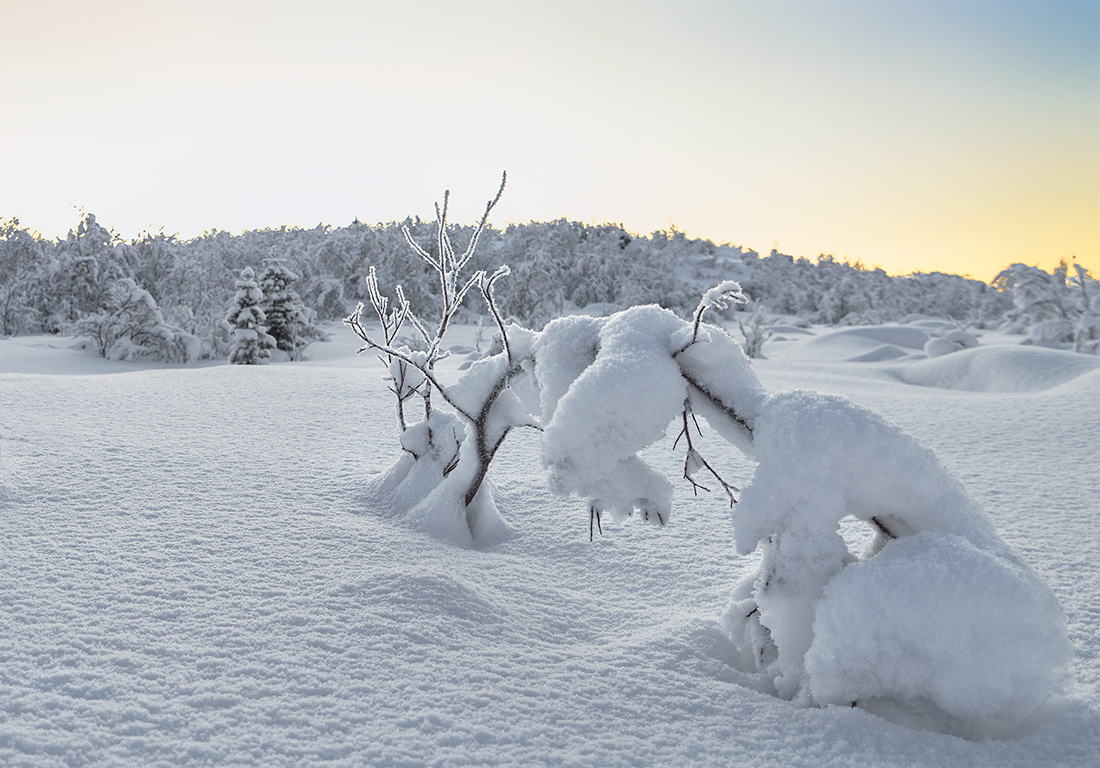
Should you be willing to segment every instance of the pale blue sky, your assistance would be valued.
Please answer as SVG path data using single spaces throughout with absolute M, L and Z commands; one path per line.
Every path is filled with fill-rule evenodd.
M 902 272 L 918 269 L 969 272 L 986 280 L 1012 260 L 1047 266 L 1073 256 L 1100 272 L 1100 2 L 523 2 L 222 2 L 0 0 L 0 214 L 55 235 L 76 224 L 80 205 L 128 237 L 157 226 L 189 237 L 207 228 L 230 229 L 427 217 L 445 187 L 452 190 L 455 220 L 473 220 L 506 168 L 511 181 L 493 223 L 569 218 L 617 222 L 642 233 L 674 225 L 693 235 L 812 257 L 825 251 Z

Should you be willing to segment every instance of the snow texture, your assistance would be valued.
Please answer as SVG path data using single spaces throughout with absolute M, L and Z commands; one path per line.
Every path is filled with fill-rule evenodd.
M 610 512 L 614 519 L 623 519 L 637 511 L 644 520 L 660 525 L 670 519 L 672 484 L 635 455 L 641 450 L 660 439 L 674 416 L 681 411 L 688 393 L 673 355 L 674 334 L 683 328 L 684 322 L 668 311 L 653 307 L 638 307 L 601 320 L 595 356 L 587 367 L 581 368 L 593 346 L 590 326 L 567 320 L 560 331 L 551 323 L 543 332 L 541 352 L 536 359 L 536 375 L 545 386 L 543 455 L 551 489 L 560 494 L 575 493 L 587 498 L 596 509 Z M 579 343 L 579 351 L 570 350 L 571 343 Z M 576 378 L 569 383 L 566 377 L 575 371 Z
M 900 702 L 929 701 L 944 712 L 965 720 L 999 720 L 1014 726 L 1028 716 L 1062 684 L 1073 651 L 1065 636 L 1064 618 L 1054 597 L 1024 564 L 1004 553 L 980 548 L 960 536 L 925 533 L 890 541 L 874 559 L 849 565 L 830 581 L 814 610 L 813 639 L 806 656 L 806 671 L 813 700 L 823 705 L 886 697 Z
M 1018 724 L 1062 685 L 1071 653 L 1057 599 L 1000 539 L 987 517 L 927 448 L 877 414 L 838 396 L 790 391 L 767 399 L 755 426 L 757 469 L 734 513 L 735 542 L 742 555 L 762 547 L 760 571 L 740 584 L 726 616 L 726 627 L 746 658 L 753 658 L 781 696 L 809 703 L 836 704 L 883 698 L 896 702 L 930 702 L 936 718 L 953 732 L 968 732 L 978 721 L 993 720 L 1010 727 Z M 871 525 L 876 534 L 861 554 L 849 552 L 839 527 L 848 515 Z
M 769 358 L 752 366 L 768 391 L 807 389 L 842 395 L 879 414 L 934 453 L 956 481 L 928 484 L 942 499 L 957 499 L 952 482 L 988 512 L 1015 559 L 976 543 L 966 526 L 898 537 L 865 562 L 850 561 L 821 592 L 805 664 L 814 698 L 839 705 L 807 707 L 781 700 L 742 659 L 719 621 L 734 582 L 759 574 L 759 555 L 739 556 L 720 499 L 674 485 L 675 523 L 657 531 L 641 526 L 616 527 L 592 543 L 575 501 L 553 496 L 539 478 L 540 437 L 528 429 L 509 437 L 492 467 L 496 501 L 514 523 L 514 535 L 479 551 L 455 546 L 384 514 L 364 496 L 364 477 L 393 463 L 397 436 L 385 382 L 352 353 L 358 341 L 338 329 L 301 363 L 246 366 L 109 362 L 55 335 L 0 339 L 0 764 L 11 766 L 121 765 L 560 766 L 967 766 L 1087 768 L 1100 752 L 1100 487 L 1095 450 L 1100 433 L 1100 372 L 1055 365 L 1075 353 L 1047 349 L 1049 379 L 1023 391 L 962 390 L 950 376 L 977 376 L 988 361 L 970 349 L 926 361 L 855 363 L 801 356 L 802 345 L 824 333 L 817 328 L 769 343 Z M 978 715 L 992 709 L 945 676 L 992 681 L 1009 629 L 1036 615 L 1019 642 L 1041 648 L 1059 626 L 1030 572 L 1047 582 L 1063 607 L 1072 648 L 1071 682 L 1007 733 L 976 726 L 961 739 L 936 729 L 928 704 Z M 906 656 L 895 681 L 881 670 L 867 678 L 865 661 L 889 667 L 903 649 L 860 644 L 881 621 L 937 642 Z M 1016 718 L 1031 705 L 1002 695 L 1008 686 L 1037 691 L 1055 667 L 1000 667 L 1005 687 L 992 689 L 1002 717 Z M 706 429 L 699 449 L 743 483 L 754 466 Z M 972 355 L 973 370 L 941 369 L 935 386 L 911 386 L 894 373 Z M 678 476 L 683 458 L 665 440 L 637 454 L 664 477 Z M 839 532 L 853 554 L 865 548 L 867 524 L 842 518 Z M 884 696 L 919 690 L 926 702 L 844 701 L 875 688 Z M 962 643 L 963 629 L 991 651 L 989 660 Z M 767 433 L 771 406 L 763 402 L 754 427 Z M 958 590 L 960 572 L 981 580 L 972 590 Z M 441 375 L 456 376 L 459 360 L 442 361 Z

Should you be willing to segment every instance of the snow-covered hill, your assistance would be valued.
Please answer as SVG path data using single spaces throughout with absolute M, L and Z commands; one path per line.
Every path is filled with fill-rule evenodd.
M 1066 612 L 1075 654 L 1072 687 L 1049 701 L 1010 738 L 974 740 L 905 727 L 852 707 L 806 708 L 757 691 L 755 678 L 740 671 L 719 621 L 735 581 L 757 564 L 736 554 L 724 498 L 678 487 L 670 526 L 610 525 L 590 544 L 584 503 L 555 497 L 547 490 L 533 433 L 509 436 L 489 475 L 516 535 L 488 549 L 461 549 L 417 532 L 363 504 L 363 483 L 395 460 L 395 428 L 379 364 L 353 355 L 358 340 L 342 328 L 307 350 L 305 361 L 261 366 L 178 366 L 105 362 L 53 335 L 0 341 L 0 765 L 695 766 L 1095 766 L 1100 744 L 1100 358 L 1015 345 L 1012 338 L 986 335 L 978 347 L 928 359 L 922 351 L 927 328 L 914 324 L 837 330 L 791 328 L 769 341 L 754 369 L 769 390 L 806 388 L 844 395 L 883 414 L 931 448 L 989 514 L 1001 535 L 1051 586 Z M 705 446 L 726 477 L 744 486 L 753 465 L 716 441 Z M 683 467 L 669 440 L 648 450 L 646 460 L 674 478 Z M 452 341 L 473 346 L 473 329 L 464 327 Z

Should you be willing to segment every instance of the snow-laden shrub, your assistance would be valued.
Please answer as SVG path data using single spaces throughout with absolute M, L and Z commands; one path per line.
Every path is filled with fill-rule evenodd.
M 263 364 L 270 358 L 270 350 L 275 348 L 275 340 L 267 332 L 265 313 L 262 308 L 263 293 L 256 283 L 253 270 L 247 266 L 241 273 L 240 278 L 236 283 L 237 291 L 234 305 L 227 314 L 225 321 L 234 336 L 228 360 L 232 364 Z
M 922 349 L 928 357 L 935 357 L 978 346 L 978 340 L 976 336 L 960 328 L 954 324 L 949 324 L 932 333 Z
M 20 333 L 32 333 L 40 330 L 41 314 L 35 302 L 34 295 L 41 280 L 38 268 L 44 258 L 44 249 L 35 236 L 21 226 L 17 217 L 0 221 L 0 336 L 16 335 Z
M 717 482 L 731 502 L 738 553 L 761 552 L 760 565 L 737 585 L 722 622 L 745 667 L 776 695 L 808 705 L 857 705 L 899 720 L 897 711 L 931 713 L 907 721 L 965 733 L 990 720 L 1011 729 L 1030 714 L 1061 684 L 1072 652 L 1058 603 L 1044 584 L 999 538 L 989 520 L 929 451 L 881 417 L 842 398 L 811 393 L 765 394 L 743 349 L 719 328 L 701 322 L 709 309 L 745 300 L 736 282 L 726 282 L 705 293 L 690 321 L 656 305 L 636 307 L 604 317 L 576 316 L 552 320 L 539 333 L 503 323 L 492 293 L 493 282 L 508 271 L 459 277 L 474 251 L 480 226 L 462 256 L 453 250 L 446 230 L 446 199 L 438 214 L 438 258 L 408 236 L 411 247 L 438 273 L 447 300 L 433 336 L 398 288 L 394 310 L 381 295 L 373 268 L 366 279 L 382 336 L 367 331 L 358 312 L 346 321 L 387 366 L 401 431 L 399 460 L 367 488 L 371 505 L 441 539 L 465 546 L 494 544 L 512 531 L 494 502 L 487 474 L 498 448 L 512 429 L 528 425 L 542 432 L 542 463 L 553 492 L 585 498 L 592 536 L 604 519 L 637 518 L 658 526 L 669 523 L 673 496 L 671 483 L 638 455 L 679 422 L 685 452 L 683 477 L 695 491 Z M 469 364 L 456 382 L 443 382 L 435 374 L 444 334 L 464 295 L 476 285 L 497 322 L 502 351 Z M 699 417 L 759 465 L 743 494 L 721 477 L 695 446 Z M 846 516 L 862 520 L 875 532 L 865 552 L 851 553 L 838 529 Z M 415 351 L 395 341 L 405 321 L 419 331 L 426 349 Z M 424 417 L 414 423 L 404 401 L 420 399 Z
M 111 360 L 126 360 L 145 359 L 166 362 L 191 362 L 201 357 L 201 344 L 194 336 L 167 322 L 153 297 L 130 278 L 124 278 L 116 282 L 111 292 L 110 307 L 84 316 L 67 327 L 68 335 L 90 338 L 98 355 Z
M 888 713 L 884 700 L 904 709 L 936 713 L 937 722 L 964 734 L 979 721 L 993 720 L 1012 728 L 1038 707 L 1063 682 L 1072 653 L 1060 607 L 1049 589 L 1000 539 L 989 520 L 927 448 L 874 413 L 839 397 L 803 392 L 773 394 L 763 403 L 754 425 L 753 444 L 759 465 L 733 514 L 738 552 L 762 551 L 760 566 L 739 583 L 723 622 L 748 668 L 758 670 L 782 697 L 810 704 L 857 704 Z M 865 521 L 875 535 L 862 553 L 849 552 L 838 526 L 848 515 Z
M 738 327 L 744 340 L 743 347 L 746 355 L 751 359 L 762 358 L 762 349 L 764 344 L 773 334 L 771 327 L 773 321 L 769 319 L 767 311 L 762 303 L 757 302 L 747 323 L 738 318 Z
M 764 394 L 740 347 L 716 326 L 693 325 L 661 307 L 635 307 L 605 318 L 574 317 L 556 320 L 535 337 L 531 349 L 536 397 L 525 400 L 543 427 L 543 459 L 551 489 L 560 494 L 574 493 L 585 498 L 596 520 L 607 511 L 615 521 L 634 516 L 658 526 L 668 523 L 672 509 L 672 487 L 668 481 L 639 458 L 638 453 L 664 436 L 669 423 L 679 418 L 685 443 L 684 479 L 700 489 L 707 473 L 724 488 L 733 503 L 735 488 L 720 478 L 695 448 L 690 433 L 698 414 L 735 446 L 751 451 L 751 422 Z
M 1026 343 L 1069 349 L 1094 354 L 1100 351 L 1100 288 L 1084 267 L 1074 264 L 1076 276 L 1068 277 L 1068 266 L 1064 262 L 1051 273 L 1022 264 L 1014 264 L 999 274 L 993 284 L 998 290 L 1010 294 L 1013 306 L 1005 315 L 1004 328 L 1013 332 L 1027 334 Z
M 1088 354 L 1100 354 L 1100 282 L 1090 276 L 1085 268 L 1075 263 L 1076 274 L 1069 282 L 1079 310 L 1074 330 L 1074 349 L 1078 352 Z

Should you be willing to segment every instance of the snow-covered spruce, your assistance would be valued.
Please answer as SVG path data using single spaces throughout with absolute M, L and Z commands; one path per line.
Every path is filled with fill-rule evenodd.
M 270 350 L 275 347 L 275 341 L 267 332 L 265 314 L 261 306 L 263 299 L 263 293 L 256 283 L 254 272 L 249 266 L 242 270 L 240 278 L 236 283 L 237 291 L 235 299 L 235 306 L 231 308 L 226 317 L 226 322 L 234 335 L 228 361 L 233 364 L 263 364 L 270 358 Z
M 313 314 L 303 303 L 292 287 L 299 279 L 297 275 L 286 268 L 278 257 L 264 258 L 264 270 L 259 279 L 259 287 L 263 294 L 262 307 L 266 320 L 267 332 L 275 341 L 275 346 L 293 360 L 297 360 L 307 345 L 323 337 L 313 320 Z

